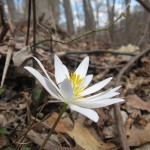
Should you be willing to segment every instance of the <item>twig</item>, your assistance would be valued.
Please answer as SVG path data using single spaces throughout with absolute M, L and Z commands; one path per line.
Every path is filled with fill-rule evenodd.
M 99 66 L 97 65 L 89 64 L 89 68 L 94 68 L 95 70 L 95 68 L 103 70 L 107 69 L 111 69 L 122 68 L 123 66 L 124 65 L 120 65 L 106 66 Z M 76 62 L 77 62 L 81 63 L 81 59 L 78 59 L 74 57 L 67 57 L 70 59 Z
M 61 41 L 53 39 L 53 42 L 57 42 L 63 44 L 67 44 L 79 39 L 83 37 L 96 32 L 105 31 L 112 27 L 117 21 L 123 17 L 124 10 L 113 22 L 106 26 L 100 29 L 96 29 L 98 30 L 94 29 L 90 31 L 88 31 L 83 34 L 70 38 L 69 40 Z M 40 41 L 36 43 L 36 45 L 46 42 L 50 41 L 52 39 L 46 39 L 41 41 Z M 30 45 L 32 46 L 35 44 Z
M 33 45 L 34 43 L 33 48 L 33 53 L 35 57 L 36 55 L 36 43 L 35 45 L 36 41 L 36 7 L 35 0 L 29 0 L 28 11 L 28 28 L 26 41 L 26 45 L 28 45 L 29 32 L 30 28 L 30 24 L 31 10 L 31 4 L 33 8 Z M 29 127 L 27 131 L 24 133 L 22 137 L 20 137 L 19 142 L 22 142 L 26 136 L 29 131 L 31 130 L 34 125 L 34 122 L 32 122 Z M 17 149 L 20 149 L 21 145 L 20 146 L 19 144 Z M 29 109 L 29 102 L 27 102 L 28 107 Z M 30 114 L 29 114 L 30 116 L 32 115 Z
M 115 116 L 116 120 L 117 127 L 120 139 L 120 140 L 122 147 L 123 150 L 128 150 L 130 149 L 128 144 L 126 136 L 123 125 L 123 122 L 120 109 L 120 104 L 115 104 L 114 107 Z M 120 71 L 117 77 L 117 80 L 116 85 L 119 85 L 121 78 L 123 75 L 134 63 L 136 61 L 145 54 L 149 52 L 150 50 L 150 46 L 148 46 L 148 48 L 143 51 L 135 56 L 136 57 L 131 58 L 131 59 Z
M 27 47 L 29 40 L 30 27 L 31 13 L 31 0 L 28 0 L 28 17 L 27 26 L 27 30 L 26 41 L 25 45 L 26 44 Z
M 1 82 L 1 86 L 0 87 L 4 87 L 3 86 L 6 76 L 7 72 L 10 62 L 11 58 L 15 45 L 15 43 L 13 39 L 11 39 L 9 44 L 8 47 L 7 55 L 4 68 Z
M 137 0 L 137 2 L 139 2 L 150 14 L 150 6 L 149 8 L 148 4 L 145 4 L 147 3 L 143 0 Z
M 36 55 L 36 5 L 35 0 L 32 0 L 33 12 L 33 53 L 35 57 Z
M 124 55 L 135 56 L 135 54 L 131 53 L 121 52 L 106 50 L 82 50 L 84 51 L 77 50 L 79 51 L 75 51 L 63 52 L 57 53 L 58 56 L 61 56 L 73 54 L 95 54 L 99 53 L 97 54 L 102 53 L 109 53 L 115 55 Z
M 10 62 L 13 51 L 15 47 L 14 33 L 14 29 L 12 24 L 9 20 L 9 22 L 7 21 L 8 28 L 10 32 L 10 38 L 8 44 L 8 48 L 7 55 L 4 68 L 1 82 L 1 86 L 2 88 L 6 77 L 6 76 Z
M 130 150 L 127 139 L 123 124 L 123 120 L 121 115 L 120 104 L 115 104 L 114 106 L 115 120 L 119 136 L 120 141 L 122 149 L 123 150 Z
M 150 45 L 146 47 L 149 47 L 147 48 L 146 49 L 142 51 L 134 57 L 132 57 L 128 63 L 121 69 L 117 77 L 118 83 L 119 83 L 122 76 L 133 64 L 135 61 L 136 61 L 145 54 L 149 52 L 150 50 Z
M 46 34 L 47 32 L 50 38 L 50 45 L 48 51 L 49 49 L 51 53 L 55 52 L 53 50 L 53 38 L 51 34 L 52 34 L 47 27 L 42 24 L 41 23 L 37 21 L 37 23 L 45 32 L 46 30 Z
M 31 124 L 27 127 L 27 131 L 20 137 L 19 138 L 15 143 L 14 141 L 15 145 L 17 143 L 21 143 L 25 138 L 29 131 L 35 127 L 37 125 L 43 121 L 42 119 L 40 122 L 36 123 L 33 122 L 36 121 L 39 115 L 47 103 L 45 103 L 41 108 L 34 119 L 33 119 Z M 18 144 L 17 150 L 19 150 L 21 146 L 21 145 Z

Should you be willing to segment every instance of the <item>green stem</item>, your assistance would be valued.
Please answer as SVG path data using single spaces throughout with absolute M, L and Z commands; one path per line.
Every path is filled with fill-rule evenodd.
M 60 112 L 58 117 L 52 127 L 50 131 L 42 144 L 39 150 L 43 150 L 52 133 L 53 133 L 57 125 L 63 114 L 66 110 L 68 105 L 64 103 L 62 108 Z

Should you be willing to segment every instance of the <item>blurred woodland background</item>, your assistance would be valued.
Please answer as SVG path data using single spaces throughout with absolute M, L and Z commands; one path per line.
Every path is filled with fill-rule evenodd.
M 127 4 L 129 4 L 130 0 L 104 0 L 106 1 L 98 0 L 46 0 L 42 1 L 40 0 L 36 0 L 37 16 L 37 21 L 47 27 L 48 29 L 52 29 L 57 32 L 60 29 L 66 32 L 68 36 L 80 34 L 90 30 L 97 29 L 101 28 L 114 21 L 120 14 L 125 8 Z M 148 0 L 142 1 L 144 0 L 132 0 L 129 7 L 127 8 L 126 13 L 124 18 L 119 20 L 116 25 L 111 27 L 109 31 L 105 32 L 99 32 L 95 34 L 94 39 L 99 41 L 103 43 L 112 44 L 116 46 L 125 45 L 129 43 L 136 45 L 140 44 L 141 37 L 146 37 L 142 43 L 143 44 L 148 43 L 150 34 L 149 31 L 150 26 L 149 25 L 150 20 L 149 13 L 149 9 L 145 7 L 149 5 L 150 1 Z M 4 0 L 4 6 L 7 17 L 17 24 L 23 24 L 27 21 L 28 1 L 26 0 Z M 93 39 L 93 36 L 90 37 Z

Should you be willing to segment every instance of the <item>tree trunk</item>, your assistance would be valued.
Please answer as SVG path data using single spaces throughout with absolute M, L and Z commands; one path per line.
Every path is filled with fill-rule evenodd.
M 90 0 L 83 0 L 83 5 L 85 17 L 85 29 L 87 30 L 91 30 L 96 28 L 96 25 L 93 12 Z
M 54 19 L 56 24 L 58 24 L 58 22 L 60 18 L 59 19 L 60 15 L 58 14 L 60 14 L 59 10 L 60 12 L 59 7 L 59 0 L 52 0 L 52 10 Z
M 15 5 L 13 0 L 6 0 L 9 12 L 10 18 L 11 16 L 12 21 L 14 21 L 14 22 L 18 20 L 18 15 L 16 10 Z
M 52 8 L 52 1 L 54 0 L 36 0 L 37 17 L 38 19 L 44 23 L 45 23 L 45 22 L 50 24 L 52 28 L 56 29 L 54 28 L 56 27 L 54 18 Z
M 75 32 L 73 20 L 73 16 L 71 7 L 70 0 L 63 0 L 64 4 L 66 19 L 67 23 L 67 27 L 68 31 L 70 34 L 74 34 Z
M 130 4 L 127 8 L 126 12 L 127 14 L 125 21 L 125 28 L 126 42 L 129 43 L 130 41 Z M 130 0 L 125 0 L 126 7 L 129 3 L 130 1 Z
M 27 17 L 28 15 L 27 16 L 28 12 L 28 1 L 30 0 L 23 0 L 22 3 L 23 17 L 23 18 L 26 22 L 27 18 Z
M 114 21 L 114 17 L 115 13 L 114 14 L 115 6 L 115 0 L 113 0 L 113 3 L 111 7 L 110 2 L 111 1 L 107 0 L 107 8 L 108 14 L 109 24 L 113 22 Z M 109 38 L 110 36 L 111 44 L 114 40 L 114 26 L 112 26 L 109 30 Z

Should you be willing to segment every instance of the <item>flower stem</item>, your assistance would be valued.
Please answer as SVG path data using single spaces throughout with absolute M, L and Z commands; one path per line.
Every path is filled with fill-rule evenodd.
M 57 125 L 63 114 L 66 110 L 68 105 L 64 103 L 62 108 L 58 116 L 58 117 L 52 127 L 50 131 L 42 144 L 39 150 L 43 150 L 52 133 L 53 133 Z

